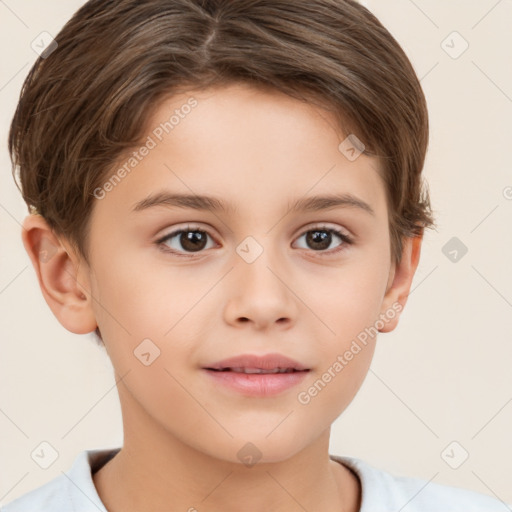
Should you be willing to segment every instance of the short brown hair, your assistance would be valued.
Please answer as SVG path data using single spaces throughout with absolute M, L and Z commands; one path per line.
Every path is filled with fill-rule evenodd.
M 19 166 L 22 195 L 31 212 L 41 214 L 56 233 L 65 236 L 87 263 L 89 222 L 95 197 L 93 193 L 126 150 L 134 147 L 144 135 L 148 119 L 162 100 L 187 87 L 199 88 L 241 82 L 277 89 L 296 98 L 318 104 L 333 112 L 343 133 L 356 135 L 365 145 L 365 154 L 380 157 L 388 207 L 392 258 L 398 263 L 401 259 L 403 238 L 421 235 L 425 227 L 434 226 L 428 191 L 423 188 L 421 175 L 428 143 L 428 116 L 425 97 L 413 67 L 398 43 L 371 12 L 353 0 L 91 0 L 80 8 L 56 36 L 57 47 L 50 53 L 38 58 L 25 80 L 9 134 L 9 150 L 14 171 Z

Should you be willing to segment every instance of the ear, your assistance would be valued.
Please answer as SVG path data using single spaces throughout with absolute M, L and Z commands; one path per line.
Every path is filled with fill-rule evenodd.
M 23 243 L 36 272 L 41 290 L 47 303 L 58 320 L 68 331 L 78 334 L 85 334 L 95 330 L 96 322 L 91 302 L 92 298 L 90 294 L 89 275 L 86 268 L 68 244 L 57 237 L 42 216 L 38 214 L 32 214 L 24 219 L 22 234 Z
M 407 301 L 410 289 L 419 261 L 423 234 L 415 237 L 408 237 L 404 239 L 401 262 L 399 264 L 393 263 L 391 268 L 384 298 L 381 309 L 381 314 L 386 316 L 388 320 L 379 332 L 385 333 L 394 330 L 398 324 L 399 318 Z M 391 310 L 395 313 L 392 319 L 390 317 Z

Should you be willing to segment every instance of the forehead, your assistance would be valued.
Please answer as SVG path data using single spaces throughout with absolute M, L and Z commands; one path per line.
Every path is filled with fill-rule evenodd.
M 225 202 L 226 210 L 253 213 L 256 203 L 259 210 L 288 207 L 307 196 L 349 193 L 370 205 L 377 215 L 385 214 L 385 200 L 383 184 L 380 177 L 378 159 L 362 154 L 352 162 L 339 148 L 348 135 L 341 132 L 332 113 L 317 106 L 298 100 L 273 89 L 255 88 L 242 83 L 227 86 L 183 92 L 163 100 L 149 118 L 143 146 L 150 147 L 129 173 L 108 195 L 108 201 L 122 203 L 132 208 L 147 196 L 164 189 L 181 194 L 214 196 Z M 116 163 L 119 168 L 126 160 Z

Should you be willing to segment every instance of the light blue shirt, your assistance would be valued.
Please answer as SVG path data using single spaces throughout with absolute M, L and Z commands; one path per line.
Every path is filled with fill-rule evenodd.
M 512 506 L 490 496 L 461 488 L 443 485 L 417 478 L 396 476 L 382 470 L 375 468 L 358 458 L 330 455 L 331 459 L 344 464 L 353 470 L 359 477 L 362 487 L 362 500 L 360 512 L 512 512 Z M 120 448 L 105 450 L 87 450 L 80 453 L 69 470 L 43 485 L 21 496 L 5 506 L 1 512 L 108 512 L 100 499 L 93 482 L 92 474 L 117 454 Z

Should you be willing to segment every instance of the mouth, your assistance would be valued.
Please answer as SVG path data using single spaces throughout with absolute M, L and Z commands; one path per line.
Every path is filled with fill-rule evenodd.
M 298 362 L 280 354 L 269 354 L 262 356 L 250 354 L 245 354 L 220 361 L 202 368 L 213 381 L 231 392 L 253 397 L 265 397 L 276 396 L 300 384 L 311 370 Z

